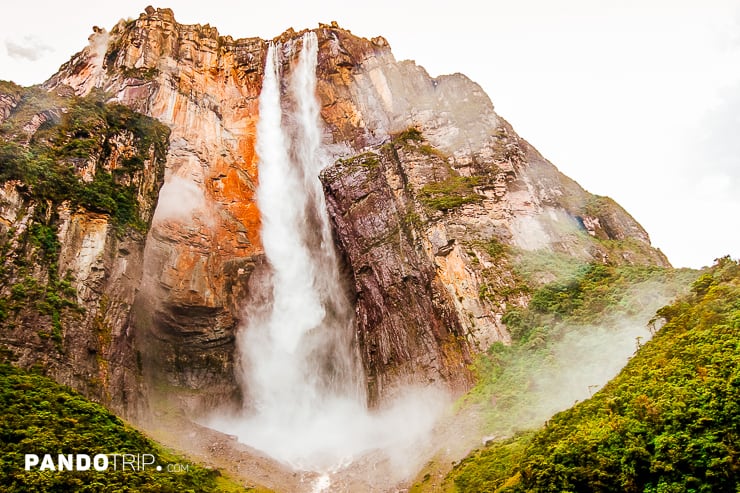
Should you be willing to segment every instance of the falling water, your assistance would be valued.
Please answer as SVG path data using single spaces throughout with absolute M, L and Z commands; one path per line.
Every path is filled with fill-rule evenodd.
M 244 392 L 251 406 L 242 418 L 213 420 L 212 426 L 236 435 L 244 442 L 298 468 L 320 471 L 332 470 L 370 450 L 383 450 L 400 443 L 413 446 L 414 439 L 431 428 L 436 415 L 426 401 L 422 412 L 407 400 L 378 413 L 370 414 L 365 405 L 364 383 L 353 333 L 353 307 L 341 275 L 322 189 L 318 176 L 328 159 L 322 147 L 319 111 L 316 93 L 317 38 L 310 31 L 304 37 L 297 65 L 291 74 L 286 94 L 281 95 L 280 55 L 283 46 L 270 44 L 267 55 L 257 130 L 257 151 L 260 161 L 257 200 L 262 216 L 262 239 L 271 274 L 264 287 L 271 295 L 246 307 L 247 322 L 240 332 L 238 347 L 242 358 Z

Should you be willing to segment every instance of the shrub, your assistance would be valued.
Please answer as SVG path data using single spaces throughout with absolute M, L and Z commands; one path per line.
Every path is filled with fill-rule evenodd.
M 475 192 L 474 187 L 480 184 L 482 178 L 477 176 L 464 177 L 466 176 L 453 175 L 440 182 L 429 183 L 420 189 L 419 196 L 420 201 L 425 205 L 433 209 L 441 211 L 447 211 L 466 204 L 473 203 L 477 203 L 483 200 L 484 197 Z
M 160 464 L 190 462 L 164 450 L 101 406 L 93 403 L 66 387 L 61 386 L 40 375 L 20 370 L 0 361 L 0 486 L 1 490 L 9 493 L 31 491 L 71 491 L 88 492 L 159 491 L 164 492 L 187 491 L 209 492 L 218 490 L 216 479 L 219 473 L 190 463 L 188 474 L 175 474 L 157 471 L 152 467 L 137 471 L 127 470 L 88 471 L 44 472 L 24 469 L 24 454 L 88 454 L 152 454 Z

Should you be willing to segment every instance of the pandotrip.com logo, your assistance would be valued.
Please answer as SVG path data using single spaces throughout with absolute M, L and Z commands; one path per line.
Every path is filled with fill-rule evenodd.
M 176 463 L 159 464 L 154 454 L 119 454 L 97 454 L 93 455 L 83 454 L 25 454 L 24 467 L 25 471 L 53 471 L 57 472 L 72 471 L 96 471 L 100 472 L 121 471 L 129 471 L 136 472 L 150 470 L 159 472 L 166 471 L 172 473 L 188 473 L 190 464 Z

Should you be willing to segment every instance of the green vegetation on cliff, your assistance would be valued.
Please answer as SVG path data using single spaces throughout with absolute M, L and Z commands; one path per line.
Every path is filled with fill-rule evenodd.
M 58 205 L 67 200 L 71 205 L 110 215 L 119 226 L 132 225 L 140 229 L 146 229 L 139 216 L 137 197 L 138 189 L 136 175 L 142 172 L 146 161 L 152 159 L 164 161 L 170 129 L 155 120 L 135 112 L 121 104 L 104 104 L 104 94 L 94 93 L 85 97 L 60 98 L 37 87 L 24 89 L 18 105 L 10 116 L 0 127 L 0 183 L 12 180 L 21 181 L 21 194 L 36 202 Z M 105 169 L 115 152 L 118 165 L 113 169 Z M 90 169 L 89 180 L 83 180 L 80 173 L 83 168 Z M 33 120 L 38 120 L 38 129 L 33 130 Z
M 645 343 L 618 376 L 592 397 L 553 417 L 542 430 L 518 435 L 480 450 L 457 465 L 447 479 L 447 484 L 458 491 L 493 491 L 508 492 L 541 491 L 554 492 L 577 491 L 656 492 L 738 491 L 740 484 L 740 346 L 740 265 L 727 257 L 693 283 L 691 293 L 658 311 L 658 316 L 666 323 L 650 342 Z M 555 316 L 568 304 L 576 303 L 576 312 L 584 290 L 598 290 L 603 273 L 591 272 L 580 285 L 546 289 L 531 309 Z
M 452 174 L 448 178 L 442 181 L 426 184 L 419 192 L 419 198 L 422 203 L 430 208 L 442 211 L 450 210 L 465 204 L 482 202 L 483 196 L 475 192 L 474 187 L 481 183 L 481 177 L 477 176 L 461 176 L 456 174 Z
M 208 470 L 191 463 L 185 458 L 164 450 L 102 407 L 87 400 L 80 395 L 38 374 L 23 371 L 0 362 L 0 490 L 10 493 L 52 491 L 98 492 L 201 492 L 224 491 L 225 486 L 217 471 Z M 37 467 L 25 471 L 25 454 L 51 454 L 56 465 L 58 454 L 86 454 L 92 457 L 97 454 L 125 454 L 152 454 L 163 470 L 158 472 L 154 464 L 141 470 L 121 470 L 120 458 L 117 472 L 113 467 L 112 458 L 107 471 L 39 471 Z M 167 464 L 187 465 L 187 471 L 167 472 Z
M 618 266 L 595 263 L 571 263 L 564 266 L 555 267 L 560 271 L 555 281 L 545 284 L 534 290 L 527 309 L 511 308 L 504 316 L 504 321 L 515 339 L 525 339 L 528 332 L 539 326 L 551 326 L 560 322 L 567 322 L 568 326 L 601 323 L 617 317 L 621 319 L 637 315 L 653 304 L 659 287 L 689 283 L 696 274 L 691 270 L 676 270 L 653 266 L 629 265 Z M 521 277 L 528 278 L 529 274 L 524 273 Z
M 58 350 L 63 351 L 63 321 L 80 310 L 70 276 L 59 269 L 60 246 L 58 235 L 62 203 L 73 211 L 82 210 L 109 215 L 117 233 L 131 231 L 146 232 L 149 216 L 140 212 L 140 200 L 154 203 L 154 197 L 147 196 L 158 192 L 156 185 L 162 176 L 170 129 L 155 120 L 137 113 L 122 105 L 104 103 L 105 94 L 98 92 L 82 97 L 49 92 L 40 87 L 22 88 L 11 83 L 0 82 L 0 92 L 17 102 L 0 126 L 0 184 L 11 183 L 24 202 L 9 227 L 0 227 L 0 249 L 3 259 L 0 269 L 0 327 L 12 329 L 18 325 L 34 326 L 42 339 L 51 339 Z
M 576 400 L 586 397 L 615 374 L 640 342 L 649 335 L 646 324 L 656 309 L 684 290 L 696 276 L 696 271 L 639 266 L 614 266 L 599 264 L 565 263 L 556 254 L 548 261 L 539 253 L 534 261 L 518 262 L 517 267 L 524 291 L 532 294 L 528 308 L 512 307 L 502 317 L 512 336 L 512 345 L 495 344 L 478 357 L 475 367 L 479 382 L 460 404 L 461 408 L 473 409 L 480 420 L 483 434 L 499 438 L 538 426 L 553 413 L 568 407 Z M 540 276 L 546 264 L 556 280 L 541 284 L 529 269 L 536 264 Z M 609 358 L 601 358 L 601 351 L 609 351 Z

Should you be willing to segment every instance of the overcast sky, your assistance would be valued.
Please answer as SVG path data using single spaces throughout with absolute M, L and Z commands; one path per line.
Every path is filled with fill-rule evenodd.
M 718 0 L 574 0 L 436 1 L 373 0 L 362 3 L 332 0 L 312 1 L 174 0 L 153 6 L 172 8 L 179 23 L 208 23 L 233 36 L 273 38 L 289 27 L 300 29 L 335 20 L 356 34 L 367 37 L 382 35 L 390 42 L 397 59 L 413 59 L 433 76 L 460 71 L 484 87 L 499 114 L 511 122 L 517 131 L 563 171 L 593 193 L 611 196 L 626 208 L 650 233 L 654 245 L 662 249 L 675 266 L 702 267 L 722 255 L 740 256 L 740 1 Z M 121 18 L 135 18 L 151 1 L 45 1 L 5 2 L 0 11 L 0 77 L 26 85 L 42 82 L 86 43 L 94 24 L 109 29 Z

